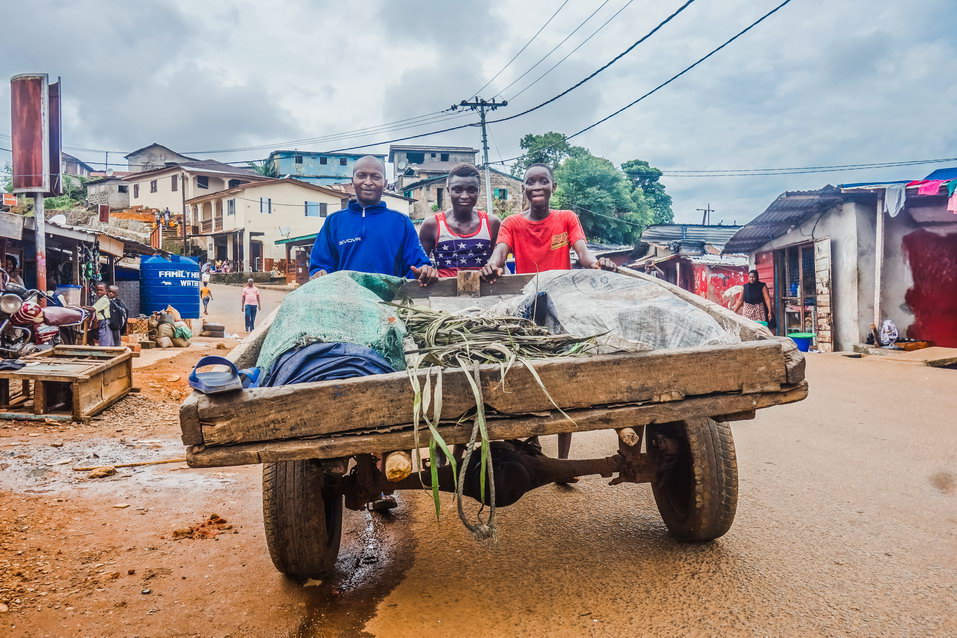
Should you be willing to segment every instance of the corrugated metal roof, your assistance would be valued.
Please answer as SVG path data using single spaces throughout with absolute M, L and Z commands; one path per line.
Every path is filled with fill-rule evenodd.
M 715 266 L 728 266 L 739 267 L 748 265 L 748 256 L 739 254 L 718 255 L 704 254 L 706 255 L 694 256 L 688 258 L 691 263 Z
M 946 179 L 952 179 L 957 178 L 957 167 L 947 168 L 937 169 L 923 179 L 931 180 Z
M 659 224 L 646 227 L 641 236 L 641 241 L 649 243 L 668 243 L 673 241 L 684 240 L 698 241 L 720 246 L 725 244 L 742 227 L 731 225 L 667 224 Z
M 739 253 L 748 254 L 768 242 L 784 234 L 808 218 L 842 203 L 845 199 L 838 188 L 830 185 L 816 191 L 801 191 L 785 192 L 772 202 L 766 210 L 740 229 L 725 245 L 723 253 Z

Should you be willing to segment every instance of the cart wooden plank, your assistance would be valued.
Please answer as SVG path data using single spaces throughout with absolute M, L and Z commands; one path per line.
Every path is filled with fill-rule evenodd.
M 560 408 L 575 409 L 731 392 L 758 393 L 778 390 L 786 381 L 781 346 L 777 341 L 765 340 L 728 345 L 535 361 L 535 370 Z M 357 429 L 411 423 L 413 391 L 406 372 L 349 379 L 248 390 L 226 395 L 196 395 L 181 407 L 182 424 L 199 424 L 200 431 L 184 429 L 184 444 L 219 445 L 314 436 Z M 528 370 L 516 363 L 501 385 L 498 365 L 481 366 L 484 400 L 489 409 L 501 414 L 523 414 L 550 410 L 554 407 Z M 443 377 L 443 419 L 456 420 L 475 406 L 464 372 L 447 370 Z M 427 372 L 417 374 L 424 383 Z
M 625 406 L 605 409 L 589 409 L 569 411 L 574 423 L 554 411 L 545 416 L 529 416 L 488 421 L 489 437 L 494 440 L 553 434 L 563 432 L 576 432 L 639 426 L 654 423 L 667 423 L 705 416 L 733 419 L 753 417 L 754 410 L 803 400 L 807 394 L 807 382 L 802 383 L 774 392 L 751 394 L 730 394 L 691 398 L 676 402 Z M 193 446 L 187 451 L 187 463 L 192 467 L 212 467 L 253 464 L 281 461 L 348 457 L 355 454 L 382 453 L 398 450 L 408 450 L 414 448 L 414 436 L 410 429 L 400 431 L 332 436 L 320 438 L 265 442 L 213 447 Z M 465 443 L 470 439 L 471 423 L 441 426 L 439 430 L 448 444 Z M 429 439 L 427 433 L 421 433 L 420 444 Z

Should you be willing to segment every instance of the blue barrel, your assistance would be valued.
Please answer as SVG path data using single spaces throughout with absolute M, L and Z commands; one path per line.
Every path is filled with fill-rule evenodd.
M 140 269 L 141 313 L 148 315 L 155 311 L 165 310 L 168 305 L 172 306 L 185 318 L 200 318 L 200 268 L 197 260 L 173 254 L 170 259 L 158 256 L 142 258 Z

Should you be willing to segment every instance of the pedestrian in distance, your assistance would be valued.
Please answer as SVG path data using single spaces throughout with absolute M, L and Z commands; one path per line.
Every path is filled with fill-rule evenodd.
M 426 254 L 430 256 L 437 269 L 439 277 L 455 277 L 460 270 L 480 270 L 489 260 L 495 245 L 501 223 L 500 219 L 476 208 L 481 186 L 480 173 L 474 165 L 462 163 L 452 168 L 447 179 L 447 191 L 450 195 L 451 209 L 436 214 L 424 220 L 419 231 L 419 238 Z
M 107 289 L 107 296 L 110 300 L 110 316 L 108 320 L 113 339 L 113 345 L 121 345 L 121 335 L 125 332 L 129 315 L 129 309 L 119 296 L 119 287 L 116 285 L 110 285 Z
M 375 156 L 364 156 L 354 163 L 352 181 L 356 198 L 349 201 L 347 208 L 330 215 L 322 226 L 312 248 L 310 259 L 310 279 L 341 270 L 349 270 L 398 276 L 413 276 L 424 286 L 436 280 L 439 275 L 421 246 L 413 224 L 408 216 L 387 207 L 381 200 L 386 185 L 384 164 Z
M 771 311 L 771 301 L 767 286 L 764 282 L 760 281 L 758 270 L 749 270 L 748 283 L 742 286 L 742 291 L 735 300 L 732 310 L 751 320 L 770 323 Z
M 551 197 L 555 188 L 555 181 L 550 167 L 544 164 L 532 164 L 525 172 L 523 189 L 530 208 L 521 213 L 508 217 L 502 222 L 493 254 L 481 271 L 482 278 L 492 283 L 504 274 L 505 262 L 510 252 L 515 255 L 516 274 L 524 274 L 542 272 L 550 270 L 570 270 L 571 266 L 569 247 L 574 250 L 582 267 L 615 271 L 618 267 L 607 258 L 596 258 L 587 247 L 584 233 L 577 215 L 572 210 L 554 210 L 549 207 Z
M 261 310 L 261 297 L 258 288 L 255 286 L 253 278 L 249 278 L 246 285 L 242 290 L 242 304 L 245 320 L 245 329 L 247 333 L 252 332 L 255 327 L 255 322 L 258 310 Z
M 204 315 L 208 315 L 208 304 L 212 299 L 212 295 L 211 291 L 206 282 L 204 282 L 201 288 L 200 292 L 201 300 L 203 305 Z M 245 306 L 244 311 L 245 313 Z
M 645 264 L 644 268 L 644 272 L 650 276 L 664 280 L 666 278 L 663 270 L 654 263 L 649 261 Z
M 100 282 L 95 285 L 95 293 L 97 298 L 93 305 L 95 319 L 97 323 L 97 345 L 102 346 L 112 346 L 116 345 L 113 340 L 113 334 L 109 324 L 111 300 L 107 295 L 108 289 L 107 284 Z
M 23 286 L 25 285 L 19 270 L 17 258 L 13 255 L 7 255 L 5 261 L 5 269 L 9 277 L 9 281 L 18 285 Z

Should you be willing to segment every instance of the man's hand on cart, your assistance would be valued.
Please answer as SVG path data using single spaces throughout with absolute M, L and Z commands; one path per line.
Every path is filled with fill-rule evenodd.
M 411 266 L 411 270 L 422 287 L 426 286 L 438 280 L 438 271 L 432 266 L 427 264 L 420 267 Z

